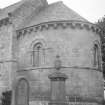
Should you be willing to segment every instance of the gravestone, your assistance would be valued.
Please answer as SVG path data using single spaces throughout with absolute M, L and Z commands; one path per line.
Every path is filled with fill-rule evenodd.
M 15 100 L 16 104 L 14 105 L 29 105 L 29 84 L 27 80 L 23 78 L 21 78 L 18 82 L 16 87 L 15 96 Z

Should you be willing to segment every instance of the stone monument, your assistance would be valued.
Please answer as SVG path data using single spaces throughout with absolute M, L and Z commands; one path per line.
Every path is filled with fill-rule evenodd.
M 51 99 L 49 103 L 49 105 L 67 105 L 66 99 L 65 84 L 65 80 L 68 78 L 66 74 L 60 72 L 61 66 L 61 62 L 59 58 L 61 57 L 57 56 L 55 57 L 57 58 L 55 62 L 55 67 L 56 71 L 53 73 L 49 75 L 49 79 L 51 80 Z

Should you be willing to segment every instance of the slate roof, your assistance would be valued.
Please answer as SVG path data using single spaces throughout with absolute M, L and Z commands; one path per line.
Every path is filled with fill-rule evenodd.
M 6 17 L 8 17 L 8 13 L 11 13 L 16 10 L 19 6 L 23 4 L 23 1 L 19 1 L 21 2 L 18 2 L 14 4 L 0 10 L 0 20 Z
M 8 17 L 8 13 L 12 13 L 13 17 L 12 20 L 13 18 L 13 22 L 15 25 L 17 30 L 18 29 L 19 29 L 35 25 L 45 22 L 55 21 L 70 20 L 79 21 L 88 22 L 87 20 L 82 17 L 74 11 L 73 10 L 69 8 L 61 2 L 58 2 L 48 5 L 47 0 L 21 0 L 20 2 L 16 3 L 15 4 L 0 10 L 0 20 L 4 18 Z
M 53 21 L 68 20 L 74 20 L 78 21 L 89 22 L 87 20 L 82 17 L 74 11 L 73 10 L 69 8 L 61 2 L 56 2 L 58 3 L 54 3 L 50 5 L 49 5 L 45 8 L 40 11 L 36 16 L 34 11 L 31 16 L 26 19 L 21 27 L 27 27 L 38 24 L 45 22 Z
M 21 0 L 21 1 L 7 7 L 0 10 L 0 20 L 2 20 L 4 18 L 8 17 L 8 13 L 11 13 L 12 15 L 13 22 L 15 25 L 17 30 L 21 25 L 22 23 L 23 25 L 23 21 L 28 17 L 30 17 L 30 15 L 33 11 L 36 12 L 36 8 L 38 11 L 38 9 L 43 7 L 49 4 L 47 2 L 46 0 Z

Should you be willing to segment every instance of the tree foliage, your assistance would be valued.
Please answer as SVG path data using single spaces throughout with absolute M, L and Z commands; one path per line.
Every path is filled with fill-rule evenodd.
M 99 19 L 97 23 L 102 30 L 103 31 L 105 32 L 105 16 L 103 17 L 101 18 L 103 19 Z
M 102 32 L 101 36 L 102 46 L 102 53 L 103 67 L 103 74 L 105 79 L 105 14 L 101 19 L 100 18 L 96 24 L 100 27 L 100 28 Z
M 2 105 L 11 105 L 12 93 L 12 91 L 5 91 L 7 92 L 3 92 L 2 95 Z

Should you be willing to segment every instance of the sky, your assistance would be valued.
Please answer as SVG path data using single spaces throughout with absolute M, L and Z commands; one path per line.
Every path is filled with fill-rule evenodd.
M 63 1 L 64 3 L 65 4 L 70 8 L 77 12 L 79 14 L 83 17 L 87 19 L 88 21 L 93 22 L 93 23 L 98 21 L 98 19 L 101 19 L 105 14 L 105 0 L 46 0 L 50 3 L 51 3 L 59 1 Z M 13 4 L 21 0 L 0 0 L 0 8 L 3 8 Z

